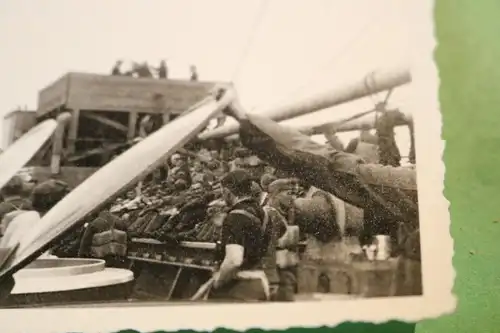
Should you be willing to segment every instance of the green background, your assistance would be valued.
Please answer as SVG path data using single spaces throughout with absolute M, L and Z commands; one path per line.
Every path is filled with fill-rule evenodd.
M 455 314 L 416 324 L 416 332 L 500 332 L 500 266 L 498 262 L 500 231 L 500 168 L 500 18 L 500 1 L 490 0 L 437 0 L 435 10 L 437 45 L 435 56 L 441 81 L 439 95 L 444 124 L 443 133 L 446 144 L 444 159 L 446 164 L 445 195 L 451 203 L 450 209 L 452 222 L 451 231 L 455 244 L 454 266 L 457 272 L 454 290 L 459 301 Z
M 435 8 L 437 47 L 435 54 L 441 82 L 439 94 L 444 124 L 443 136 L 446 141 L 445 158 L 446 168 L 445 195 L 451 203 L 452 233 L 455 244 L 454 264 L 457 274 L 454 291 L 459 299 L 457 311 L 453 314 L 415 324 L 395 322 L 379 325 L 355 323 L 346 323 L 335 328 L 309 329 L 290 329 L 289 333 L 305 332 L 318 333 L 324 332 L 347 333 L 365 332 L 380 333 L 474 332 L 495 333 L 500 332 L 500 265 L 499 261 L 500 234 L 500 177 L 500 0 L 436 0 Z

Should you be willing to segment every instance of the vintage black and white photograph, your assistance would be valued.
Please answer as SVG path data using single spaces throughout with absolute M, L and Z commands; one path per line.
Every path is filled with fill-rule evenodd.
M 314 0 L 204 1 L 199 0 L 123 1 L 4 1 L 0 15 L 1 61 L 6 64 L 1 82 L 0 119 L 0 316 L 13 310 L 56 319 L 53 326 L 67 331 L 85 327 L 82 311 L 101 316 L 114 328 L 161 328 L 168 315 L 170 328 L 205 328 L 235 326 L 237 313 L 258 311 L 240 327 L 293 324 L 320 325 L 354 319 L 381 320 L 437 315 L 452 308 L 452 245 L 446 199 L 442 196 L 444 167 L 441 160 L 440 118 L 437 97 L 437 75 L 433 63 L 432 1 L 419 2 Z M 101 314 L 111 308 L 117 316 Z

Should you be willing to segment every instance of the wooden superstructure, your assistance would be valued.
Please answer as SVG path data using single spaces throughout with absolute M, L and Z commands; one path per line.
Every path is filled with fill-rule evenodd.
M 147 78 L 137 78 L 126 76 L 115 76 L 72 72 L 66 74 L 39 92 L 36 115 L 39 120 L 56 117 L 61 113 L 67 111 L 71 113 L 71 118 L 64 136 L 64 154 L 63 163 L 75 166 L 90 164 L 94 166 L 99 166 L 99 161 L 87 162 L 82 161 L 97 152 L 117 146 L 131 140 L 138 135 L 141 119 L 147 115 L 157 128 L 172 119 L 180 115 L 191 106 L 207 96 L 208 91 L 214 86 L 215 82 L 196 82 L 184 80 L 178 80 Z

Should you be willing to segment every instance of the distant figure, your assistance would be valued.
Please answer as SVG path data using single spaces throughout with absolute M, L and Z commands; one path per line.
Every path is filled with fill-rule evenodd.
M 115 64 L 113 68 L 112 67 L 112 71 L 111 75 L 116 76 L 121 76 L 122 74 L 121 69 L 121 65 L 122 67 L 123 61 L 121 60 L 117 60 Z
M 139 124 L 139 135 L 141 138 L 145 138 L 146 137 L 154 131 L 153 122 L 150 115 L 145 115 L 141 120 Z
M 199 78 L 196 66 L 192 65 L 191 64 L 190 69 L 191 74 L 190 79 L 192 81 L 198 81 L 198 77 Z
M 142 64 L 135 64 L 134 66 L 135 68 L 134 69 L 135 75 L 136 73 L 139 78 L 152 78 L 153 76 L 151 72 L 150 68 L 147 62 L 143 62 Z
M 156 69 L 154 70 L 156 70 L 158 74 L 158 78 L 161 79 L 167 79 L 168 77 L 168 68 L 165 60 L 162 60 L 160 63 L 159 67 Z
M 384 165 L 388 165 L 396 167 L 400 166 L 401 160 L 400 152 L 396 142 L 394 129 L 397 123 L 406 123 L 405 115 L 396 109 L 395 111 L 389 112 L 384 112 L 378 117 L 376 125 L 376 131 L 378 138 L 380 157 L 380 164 Z M 412 155 L 409 156 L 414 159 Z
M 364 124 L 360 132 L 359 137 L 352 139 L 346 147 L 345 152 L 355 154 L 361 157 L 365 162 L 378 164 L 380 160 L 379 151 L 379 146 L 378 137 L 370 132 L 371 126 Z

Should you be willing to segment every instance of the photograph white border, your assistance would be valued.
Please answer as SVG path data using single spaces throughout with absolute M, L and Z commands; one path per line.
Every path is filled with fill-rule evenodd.
M 331 301 L 255 304 L 221 304 L 179 305 L 175 303 L 165 303 L 161 306 L 130 306 L 110 308 L 105 307 L 25 309 L 10 309 L 0 310 L 0 321 L 5 332 L 69 332 L 73 331 L 96 332 L 115 332 L 122 329 L 133 329 L 143 332 L 159 330 L 174 331 L 181 329 L 212 330 L 221 327 L 239 330 L 254 328 L 273 329 L 285 329 L 291 327 L 309 327 L 332 326 L 348 321 L 381 323 L 390 320 L 397 320 L 414 322 L 426 318 L 431 318 L 453 312 L 457 303 L 452 291 L 455 272 L 452 265 L 453 243 L 450 233 L 450 218 L 448 210 L 448 202 L 443 195 L 445 167 L 442 158 L 444 143 L 441 138 L 442 125 L 438 97 L 438 75 L 434 60 L 435 39 L 434 34 L 434 0 L 416 0 L 408 3 L 410 14 L 412 58 L 411 64 L 412 78 L 412 105 L 416 131 L 417 171 L 420 213 L 423 283 L 424 296 Z

